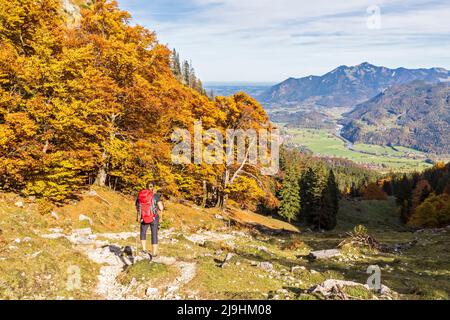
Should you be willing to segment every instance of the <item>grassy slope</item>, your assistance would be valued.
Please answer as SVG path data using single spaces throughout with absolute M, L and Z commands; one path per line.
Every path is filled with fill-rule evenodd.
M 367 276 L 364 272 L 369 265 L 377 265 L 381 267 L 382 273 L 382 283 L 396 291 L 405 299 L 450 299 L 450 254 L 448 250 L 450 243 L 450 234 L 414 233 L 408 232 L 398 221 L 396 210 L 395 201 L 391 199 L 387 201 L 345 201 L 341 203 L 339 222 L 337 229 L 332 232 L 321 235 L 315 234 L 306 237 L 305 242 L 312 247 L 321 248 L 335 247 L 339 242 L 343 233 L 350 231 L 358 224 L 362 224 L 368 227 L 369 231 L 380 243 L 392 245 L 411 241 L 415 239 L 419 240 L 418 245 L 400 254 L 393 254 L 374 252 L 362 250 L 356 252 L 354 261 L 317 264 L 318 270 L 333 270 L 345 276 L 346 279 L 353 279 L 360 282 L 365 282 Z
M 96 233 L 131 231 L 136 230 L 137 226 L 135 219 L 134 199 L 105 189 L 95 188 L 96 195 L 83 194 L 79 201 L 51 210 L 35 201 L 24 199 L 12 194 L 0 194 L 0 298 L 9 299 L 54 299 L 59 298 L 88 299 L 97 297 L 92 293 L 96 285 L 99 266 L 91 261 L 83 254 L 75 250 L 67 239 L 47 240 L 39 235 L 51 233 L 50 229 L 58 228 L 69 234 L 71 229 L 90 228 Z M 189 244 L 182 235 L 202 230 L 214 230 L 227 225 L 226 221 L 214 217 L 222 212 L 217 209 L 205 209 L 190 205 L 186 205 L 165 201 L 166 209 L 162 228 L 175 228 L 180 235 L 180 243 Z M 187 260 L 191 259 L 203 251 L 209 252 L 209 250 L 200 248 L 192 250 L 176 243 L 162 244 L 162 249 L 168 254 Z M 82 290 L 70 291 L 66 289 L 70 266 L 78 266 L 81 272 Z M 273 220 L 268 227 L 279 229 L 293 227 L 281 221 Z M 255 220 L 272 221 L 269 219 L 247 212 L 242 214 Z M 86 221 L 78 221 L 81 213 L 94 221 L 92 226 Z M 152 272 L 143 265 L 137 273 Z M 122 245 L 134 245 L 134 240 L 121 241 Z M 25 202 L 23 209 L 13 204 L 19 201 Z M 50 215 L 51 211 L 57 214 L 58 220 Z M 30 242 L 24 242 L 25 238 L 31 238 Z M 238 217 L 240 211 L 236 211 Z
M 306 232 L 275 235 L 258 231 L 241 225 L 229 228 L 227 221 L 214 218 L 220 211 L 214 209 L 209 210 L 168 202 L 164 228 L 173 227 L 174 232 L 169 239 L 162 241 L 161 248 L 163 255 L 176 257 L 180 261 L 195 262 L 197 266 L 197 275 L 189 284 L 181 288 L 180 293 L 183 298 L 265 299 L 269 298 L 312 299 L 319 298 L 309 294 L 305 291 L 329 278 L 352 280 L 364 283 L 368 276 L 366 272 L 367 266 L 377 264 L 382 268 L 382 282 L 401 294 L 402 298 L 434 299 L 439 298 L 448 299 L 450 292 L 450 257 L 448 251 L 450 237 L 448 233 L 435 235 L 426 233 L 414 234 L 405 230 L 398 222 L 394 200 L 387 201 L 342 201 L 337 230 L 321 233 Z M 58 221 L 47 214 L 40 216 L 34 203 L 28 203 L 22 210 L 12 204 L 18 199 L 13 195 L 0 194 L 0 219 L 0 298 L 52 298 L 60 297 L 80 299 L 97 298 L 92 292 L 95 285 L 99 266 L 91 262 L 83 255 L 75 251 L 66 240 L 45 240 L 36 235 L 53 227 L 72 228 L 86 227 L 86 222 L 78 222 L 78 214 L 85 214 L 94 220 L 93 229 L 97 232 L 132 231 L 135 225 L 134 218 L 133 199 L 104 189 L 99 189 L 98 194 L 103 198 L 85 196 L 80 202 L 55 210 L 60 217 Z M 400 255 L 380 253 L 362 249 L 346 250 L 343 258 L 322 262 L 311 262 L 301 258 L 312 250 L 335 248 L 356 224 L 364 224 L 381 243 L 392 244 L 407 242 L 417 237 L 419 241 L 418 245 Z M 130 282 L 133 277 L 149 286 L 162 287 L 178 276 L 178 269 L 142 263 L 128 270 L 121 276 L 120 281 L 124 283 Z M 297 229 L 284 222 L 236 210 L 232 216 L 242 222 L 263 224 L 269 229 Z M 184 237 L 203 230 L 212 230 L 219 234 L 236 234 L 232 241 L 217 241 L 195 244 Z M 67 268 L 72 265 L 79 265 L 82 271 L 83 290 L 69 292 L 65 288 L 67 277 Z M 351 295 L 360 298 L 371 298 L 373 293 L 357 289 L 352 291 Z M 268 272 L 256 266 L 257 262 L 271 262 L 275 272 Z M 235 255 L 223 269 L 217 266 L 229 251 Z M 118 243 L 124 245 L 134 245 L 133 238 Z M 292 266 L 305 267 L 291 273 Z M 33 238 L 30 243 L 22 241 L 27 236 Z M 31 255 L 39 251 L 43 252 L 34 259 Z M 21 243 L 14 242 L 18 238 L 22 239 Z
M 45 240 L 38 235 L 38 231 L 57 226 L 52 220 L 40 215 L 37 211 L 35 205 L 29 205 L 22 209 L 13 205 L 17 199 L 14 195 L 0 194 L 0 298 L 7 299 L 55 299 L 59 297 L 79 299 L 94 298 L 92 291 L 96 283 L 96 275 L 98 271 L 98 266 L 89 261 L 82 253 L 75 251 L 67 240 Z M 69 291 L 66 286 L 71 266 L 76 266 L 80 268 L 82 290 Z

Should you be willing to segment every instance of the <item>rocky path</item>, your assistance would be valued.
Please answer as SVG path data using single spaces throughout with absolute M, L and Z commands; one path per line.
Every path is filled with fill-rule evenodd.
M 136 286 L 136 280 L 125 286 L 121 284 L 118 280 L 119 275 L 129 266 L 145 258 L 137 256 L 132 256 L 135 248 L 129 247 L 125 247 L 109 241 L 131 239 L 137 236 L 135 232 L 93 234 L 90 228 L 73 230 L 71 234 L 64 234 L 62 230 L 58 229 L 50 229 L 51 233 L 40 235 L 44 238 L 53 239 L 66 238 L 81 252 L 94 262 L 102 265 L 98 278 L 98 282 L 95 293 L 107 300 L 140 300 L 133 293 Z M 154 262 L 169 265 L 175 265 L 180 271 L 180 275 L 172 282 L 165 285 L 165 291 L 159 294 L 157 289 L 153 288 L 147 289 L 147 293 L 155 293 L 146 295 L 154 299 L 180 299 L 179 294 L 180 287 L 188 283 L 195 277 L 197 267 L 195 263 L 179 261 L 172 257 L 159 257 L 154 259 Z M 170 231 L 161 231 L 161 238 L 168 238 Z
M 159 257 L 155 259 L 154 258 L 154 262 L 160 263 L 168 265 L 174 265 L 180 270 L 180 274 L 173 282 L 169 283 L 164 286 L 164 291 L 159 295 L 159 291 L 155 288 L 148 288 L 147 291 L 153 292 L 157 293 L 154 298 L 166 300 L 177 300 L 182 298 L 179 295 L 179 291 L 182 286 L 188 284 L 196 275 L 197 268 L 197 264 L 192 262 L 188 262 L 178 261 L 174 258 L 168 257 Z

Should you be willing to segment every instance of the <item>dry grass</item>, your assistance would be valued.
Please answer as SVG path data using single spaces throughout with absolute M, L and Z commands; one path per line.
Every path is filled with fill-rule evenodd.
M 179 230 L 194 231 L 197 229 L 202 229 L 213 230 L 224 226 L 224 221 L 215 218 L 215 215 L 222 213 L 217 209 L 205 209 L 194 205 L 188 206 L 188 205 L 165 201 L 166 210 L 163 219 L 168 221 L 169 226 Z
M 194 280 L 180 292 L 183 297 L 189 297 L 193 291 L 195 297 L 215 299 L 265 299 L 275 294 L 282 288 L 287 288 L 291 298 L 302 299 L 315 298 L 301 292 L 328 279 L 354 280 L 363 284 L 367 278 L 366 270 L 368 265 L 379 265 L 383 273 L 383 283 L 400 294 L 402 298 L 425 299 L 449 299 L 449 272 L 448 257 L 449 233 L 438 234 L 426 233 L 413 234 L 402 229 L 395 214 L 395 202 L 391 199 L 387 201 L 342 201 L 339 216 L 339 225 L 335 231 L 323 233 L 308 232 L 300 234 L 297 228 L 284 222 L 250 212 L 233 209 L 229 216 L 216 209 L 203 209 L 187 203 L 182 204 L 166 201 L 165 225 L 175 228 L 171 238 L 161 243 L 161 253 L 179 260 L 197 263 L 198 273 Z M 96 284 L 99 266 L 91 261 L 83 254 L 74 250 L 66 239 L 48 240 L 41 238 L 38 234 L 51 232 L 47 228 L 64 227 L 68 233 L 71 228 L 85 227 L 86 222 L 79 222 L 79 215 L 83 214 L 92 218 L 94 232 L 113 232 L 132 231 L 135 224 L 134 199 L 105 189 L 95 189 L 100 197 L 83 195 L 80 201 L 60 208 L 53 208 L 58 214 L 58 220 L 52 217 L 47 210 L 41 210 L 37 202 L 26 201 L 22 209 L 13 204 L 21 198 L 15 195 L 0 193 L 0 299 L 53 299 L 60 297 L 79 299 L 98 298 L 92 293 Z M 419 238 L 417 245 L 404 250 L 401 255 L 358 247 L 345 251 L 341 260 L 309 262 L 299 258 L 314 250 L 336 248 L 347 232 L 351 231 L 358 224 L 365 225 L 380 243 L 392 246 Z M 239 222 L 238 226 L 257 225 L 274 230 L 288 230 L 292 233 L 237 232 L 231 248 L 228 243 L 207 241 L 203 246 L 189 241 L 183 236 L 201 229 L 229 232 L 237 227 L 225 228 L 228 218 Z M 66 290 L 67 268 L 72 265 L 80 266 L 82 274 L 82 290 L 70 292 Z M 179 275 L 179 270 L 168 268 L 150 284 L 159 286 Z M 153 272 L 143 264 L 141 269 L 130 269 L 122 280 L 126 281 Z M 276 272 L 271 275 L 252 263 L 264 261 L 272 263 Z M 233 252 L 234 256 L 224 269 L 216 265 L 224 259 L 226 252 Z M 364 299 L 371 298 L 362 293 L 352 292 L 347 294 Z M 129 245 L 129 240 L 122 240 L 120 244 Z M 304 267 L 291 272 L 293 266 Z M 23 240 L 30 236 L 30 241 Z
M 13 204 L 20 199 L 16 196 L 11 194 L 0 194 L 0 299 L 82 299 L 90 299 L 94 297 L 92 292 L 97 280 L 98 266 L 81 253 L 73 249 L 72 245 L 65 239 L 51 240 L 44 239 L 39 235 L 55 224 L 54 218 L 39 214 L 35 204 L 26 204 L 22 209 Z M 67 284 L 70 274 L 69 269 L 74 266 L 79 267 L 81 279 L 81 288 L 74 290 L 69 290 Z
M 90 196 L 89 193 L 85 193 L 79 202 L 63 207 L 58 210 L 64 217 L 69 218 L 75 227 L 86 227 L 86 222 L 80 222 L 78 217 L 82 214 L 90 217 L 93 221 L 93 230 L 100 232 L 116 232 L 124 231 L 129 229 L 133 230 L 136 225 L 136 216 L 135 201 L 134 197 L 121 194 L 105 188 L 93 187 L 97 194 L 96 196 Z M 162 226 L 164 228 L 175 228 L 180 230 L 191 231 L 197 229 L 208 229 L 212 230 L 223 226 L 224 222 L 213 217 L 221 212 L 216 209 L 206 209 L 200 208 L 194 205 L 186 205 L 164 200 L 165 209 Z
M 268 229 L 289 231 L 297 233 L 301 231 L 295 226 L 286 222 L 269 217 L 257 214 L 249 211 L 245 211 L 236 209 L 232 209 L 230 214 L 230 218 L 242 224 L 247 225 L 257 225 L 268 228 Z
M 58 214 L 71 221 L 72 227 L 87 227 L 86 222 L 79 222 L 79 216 L 84 215 L 92 219 L 93 223 L 93 230 L 100 232 L 104 232 L 123 231 L 132 228 L 136 225 L 136 212 L 133 197 L 120 194 L 112 191 L 106 188 L 100 188 L 96 187 L 92 189 L 96 192 L 96 196 L 92 196 L 87 193 L 83 194 L 80 201 L 65 206 L 56 210 Z

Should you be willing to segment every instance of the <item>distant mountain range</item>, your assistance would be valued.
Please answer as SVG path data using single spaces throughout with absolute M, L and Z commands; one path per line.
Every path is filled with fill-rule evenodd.
M 419 80 L 431 83 L 436 83 L 450 81 L 450 71 L 442 68 L 420 69 L 410 69 L 402 68 L 392 69 L 384 67 L 375 66 L 366 62 L 356 66 L 341 66 L 330 72 L 322 76 L 310 76 L 298 79 L 294 78 L 290 78 L 285 81 L 270 88 L 258 96 L 259 100 L 264 103 L 287 104 L 300 104 L 330 107 L 351 107 L 368 100 L 374 97 L 391 86 L 406 84 L 414 81 Z
M 431 84 L 420 81 L 415 81 L 405 85 L 395 85 L 370 100 L 359 105 L 352 111 L 344 115 L 342 135 L 351 141 L 382 145 L 398 145 L 411 147 L 422 151 L 429 152 L 450 154 L 450 83 Z
M 273 83 L 253 82 L 209 82 L 205 82 L 203 85 L 204 88 L 210 96 L 230 96 L 236 93 L 243 91 L 252 96 L 257 97 L 263 93 L 273 85 Z

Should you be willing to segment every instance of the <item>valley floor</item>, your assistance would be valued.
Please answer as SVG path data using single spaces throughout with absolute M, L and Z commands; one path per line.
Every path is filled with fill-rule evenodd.
M 400 171 L 421 171 L 432 166 L 426 162 L 429 155 L 413 149 L 398 146 L 392 147 L 364 144 L 352 144 L 341 137 L 337 131 L 322 129 L 310 129 L 288 128 L 284 132 L 289 138 L 289 142 L 299 147 L 305 147 L 316 155 L 326 157 L 335 157 L 349 159 L 359 164 L 368 166 L 368 167 L 387 172 L 391 170 Z M 446 159 L 443 156 L 442 160 Z
M 36 201 L 28 201 L 11 194 L 0 194 L 0 298 L 5 299 L 326 299 L 449 299 L 450 283 L 449 229 L 412 232 L 404 229 L 397 220 L 395 201 L 374 201 L 342 200 L 338 228 L 331 232 L 319 233 L 296 227 L 275 219 L 237 210 L 227 214 L 214 209 L 207 210 L 193 206 L 169 202 L 161 233 L 161 256 L 151 263 L 144 257 L 135 255 L 137 225 L 134 221 L 133 199 L 103 189 L 99 189 L 83 195 L 82 200 L 47 213 Z M 325 260 L 311 261 L 305 258 L 312 250 L 335 249 L 351 229 L 362 223 L 378 241 L 394 250 L 387 252 L 352 246 L 341 248 L 339 256 Z M 379 295 L 363 286 L 369 276 L 366 272 L 369 265 L 378 265 L 381 270 L 381 282 L 391 290 Z M 316 287 L 331 279 L 352 281 L 361 285 L 344 287 L 336 286 L 324 296 Z

